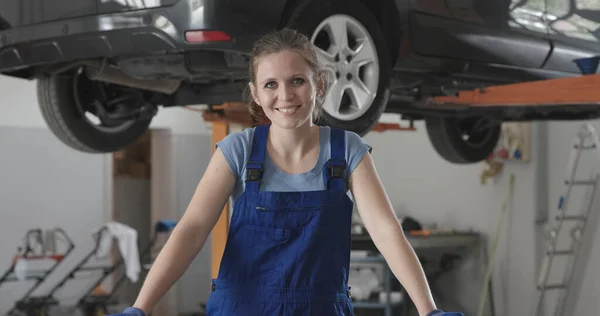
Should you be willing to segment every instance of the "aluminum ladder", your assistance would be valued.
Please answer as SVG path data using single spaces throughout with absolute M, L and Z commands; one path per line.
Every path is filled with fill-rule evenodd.
M 565 312 L 565 305 L 571 288 L 576 266 L 580 257 L 580 248 L 587 223 L 593 207 L 594 199 L 600 174 L 593 171 L 589 179 L 576 179 L 576 172 L 582 152 L 589 152 L 594 154 L 595 163 L 600 162 L 600 141 L 594 128 L 591 124 L 587 123 L 581 126 L 576 135 L 567 167 L 567 178 L 564 183 L 565 192 L 559 200 L 557 213 L 552 224 L 550 224 L 547 239 L 547 247 L 544 254 L 537 284 L 537 297 L 533 315 L 539 316 L 543 308 L 546 291 L 552 290 L 559 291 L 554 314 L 556 316 L 562 316 Z M 569 199 L 575 186 L 587 187 L 588 194 L 578 215 L 567 213 Z M 563 281 L 556 284 L 549 284 L 548 280 L 552 269 L 553 260 L 555 256 L 565 257 L 567 261 L 562 276 Z M 564 222 L 571 222 L 575 224 L 571 231 L 570 246 L 566 249 L 557 249 L 557 245 Z

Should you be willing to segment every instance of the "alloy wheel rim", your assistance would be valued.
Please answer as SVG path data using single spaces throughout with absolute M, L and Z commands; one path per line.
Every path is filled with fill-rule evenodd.
M 312 34 L 311 41 L 315 46 L 319 60 L 325 71 L 329 85 L 323 106 L 323 110 L 332 117 L 341 120 L 348 121 L 356 119 L 365 114 L 372 105 L 377 93 L 380 67 L 376 48 L 373 40 L 366 28 L 358 20 L 346 15 L 333 15 L 322 21 Z

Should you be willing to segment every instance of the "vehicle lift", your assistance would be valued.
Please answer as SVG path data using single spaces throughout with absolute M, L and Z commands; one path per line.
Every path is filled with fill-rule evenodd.
M 458 91 L 453 95 L 439 96 L 427 98 L 423 101 L 426 107 L 443 108 L 454 110 L 482 108 L 539 107 L 554 107 L 583 106 L 600 107 L 600 74 L 596 74 L 600 60 L 600 55 L 587 58 L 581 58 L 573 61 L 580 70 L 581 75 L 568 78 L 551 79 L 512 84 L 498 85 L 470 90 Z M 216 143 L 228 135 L 230 123 L 248 127 L 264 124 L 266 121 L 256 121 L 251 118 L 245 104 L 241 103 L 225 103 L 221 105 L 213 105 L 202 111 L 204 120 L 212 124 L 212 148 L 214 153 Z M 221 216 L 212 232 L 211 264 L 212 278 L 216 278 L 228 235 L 229 215 L 229 203 L 226 203 Z M 409 127 L 403 127 L 398 124 L 384 123 L 376 124 L 372 130 L 378 132 L 383 132 L 389 130 L 412 131 L 416 130 L 411 120 Z M 491 303 L 493 307 L 493 294 L 490 293 Z

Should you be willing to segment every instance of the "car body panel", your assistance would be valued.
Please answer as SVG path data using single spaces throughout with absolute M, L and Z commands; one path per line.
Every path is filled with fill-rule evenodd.
M 506 0 L 491 1 L 487 0 L 449 0 L 445 1 L 425 0 L 413 0 L 411 4 L 411 16 L 410 23 L 412 43 L 416 52 L 425 55 L 459 59 L 478 62 L 502 64 L 523 67 L 537 68 L 542 67 L 551 49 L 551 45 L 543 19 L 543 11 L 531 7 L 526 10 L 529 14 L 520 13 L 522 19 L 527 19 L 531 26 L 527 28 L 522 28 L 514 22 L 514 13 L 509 7 L 510 3 Z

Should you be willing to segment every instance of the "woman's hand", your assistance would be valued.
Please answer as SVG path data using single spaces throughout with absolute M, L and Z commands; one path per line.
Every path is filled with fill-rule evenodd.
M 146 314 L 140 309 L 133 307 L 128 307 L 122 312 L 124 313 L 116 314 L 112 314 L 106 316 L 146 316 Z
M 438 309 L 436 309 L 425 315 L 428 316 L 464 316 L 464 314 L 463 313 L 455 312 L 444 312 Z

